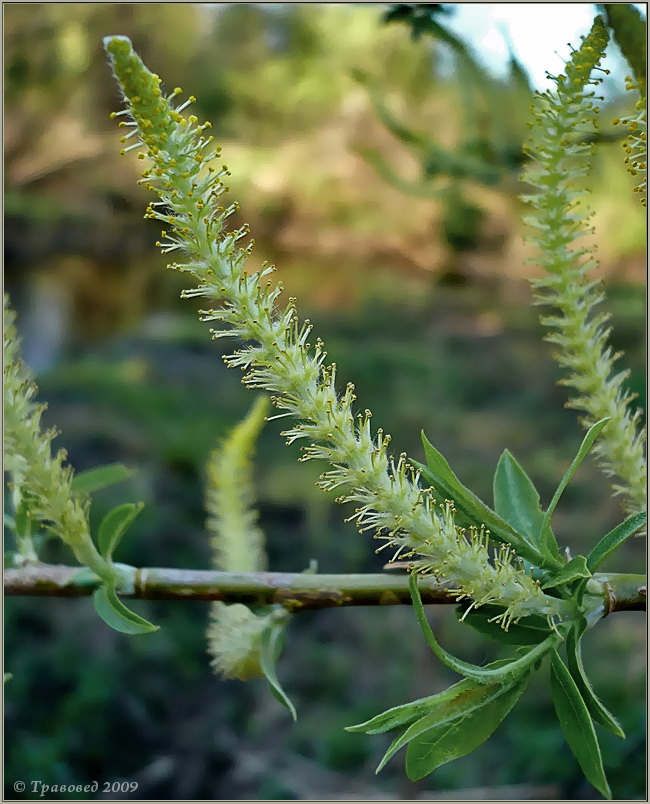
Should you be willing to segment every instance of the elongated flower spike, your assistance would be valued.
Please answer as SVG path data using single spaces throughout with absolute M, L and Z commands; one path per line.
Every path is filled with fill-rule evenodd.
M 268 399 L 260 395 L 248 414 L 232 431 L 219 448 L 212 452 L 208 461 L 205 506 L 208 516 L 206 527 L 210 534 L 214 569 L 232 572 L 257 572 L 266 570 L 266 557 L 263 534 L 257 524 L 257 513 L 253 506 L 253 487 L 251 455 L 269 407 Z M 262 635 L 272 622 L 271 614 L 256 614 L 243 604 L 228 604 L 214 600 L 210 606 L 209 621 L 206 636 L 212 667 L 224 677 L 243 680 L 262 676 L 261 657 L 261 645 Z
M 638 180 L 634 190 L 640 196 L 641 204 L 645 207 L 647 203 L 647 107 L 645 95 L 640 95 L 635 105 L 635 110 L 633 114 L 613 121 L 615 125 L 621 124 L 626 126 L 629 132 L 623 143 L 623 147 L 626 153 L 625 162 L 628 172 Z M 627 77 L 626 89 L 633 91 L 639 89 L 638 85 L 629 77 Z
M 186 298 L 196 296 L 222 302 L 220 307 L 203 311 L 203 320 L 219 322 L 223 328 L 213 331 L 213 337 L 236 337 L 250 344 L 226 358 L 228 365 L 242 368 L 247 386 L 272 392 L 275 406 L 299 423 L 285 433 L 288 443 L 307 438 L 304 459 L 324 459 L 334 467 L 321 478 L 323 489 L 345 488 L 341 501 L 354 501 L 358 506 L 354 517 L 360 530 L 374 529 L 400 553 L 420 557 L 420 568 L 448 578 L 461 596 L 506 607 L 506 622 L 533 613 L 559 619 L 572 611 L 566 602 L 546 595 L 514 555 L 491 556 L 486 542 L 473 531 L 466 533 L 455 525 L 452 509 L 438 507 L 430 490 L 421 489 L 405 455 L 395 461 L 387 455 L 388 435 L 371 432 L 369 412 L 357 422 L 352 407 L 356 398 L 351 384 L 340 397 L 335 388 L 336 367 L 325 365 L 326 353 L 322 341 L 308 342 L 312 325 L 299 321 L 292 298 L 284 310 L 275 306 L 282 289 L 268 280 L 273 268 L 265 266 L 255 273 L 244 269 L 253 244 L 239 245 L 248 232 L 247 226 L 228 232 L 224 224 L 237 205 L 220 206 L 227 168 L 215 169 L 212 162 L 220 155 L 202 135 L 205 125 L 198 125 L 195 116 L 185 118 L 174 104 L 175 94 L 159 95 L 159 79 L 145 68 L 125 37 L 108 37 L 104 43 L 128 103 L 128 114 L 138 127 L 138 142 L 153 165 L 143 173 L 144 183 L 160 197 L 148 209 L 147 215 L 162 221 L 164 239 L 158 243 L 164 253 L 179 252 L 187 261 L 169 267 L 192 274 L 198 286 L 181 294 Z
M 538 188 L 538 193 L 523 197 L 535 211 L 524 219 L 535 232 L 529 237 L 539 248 L 539 256 L 534 259 L 545 268 L 546 275 L 532 282 L 539 304 L 552 305 L 559 312 L 542 318 L 542 323 L 553 329 L 546 339 L 560 347 L 556 359 L 568 372 L 562 383 L 575 389 L 578 395 L 567 404 L 586 412 L 582 422 L 587 428 L 606 416 L 611 420 L 593 449 L 606 475 L 618 477 L 613 489 L 624 496 L 624 508 L 630 513 L 646 510 L 646 463 L 644 449 L 645 434 L 639 426 L 640 413 L 629 408 L 634 396 L 623 388 L 630 371 L 614 372 L 614 364 L 619 355 L 606 345 L 611 330 L 605 327 L 609 314 L 593 314 L 593 310 L 604 298 L 596 283 L 584 275 L 596 266 L 591 249 L 574 245 L 581 236 L 592 231 L 589 222 L 592 214 L 580 208 L 581 191 L 574 189 L 576 178 L 585 176 L 589 169 L 592 146 L 583 143 L 577 133 L 595 127 L 598 108 L 594 105 L 595 93 L 587 90 L 589 85 L 599 85 L 600 79 L 591 79 L 592 71 L 597 67 L 607 44 L 607 30 L 598 16 L 579 49 L 573 52 L 565 74 L 555 77 L 556 92 L 537 93 L 533 110 L 536 121 L 527 150 L 533 160 L 522 179 Z
M 114 572 L 97 550 L 90 535 L 89 522 L 89 500 L 74 492 L 72 488 L 73 468 L 65 463 L 66 452 L 62 449 L 52 454 L 52 442 L 59 432 L 54 428 L 42 430 L 41 416 L 47 406 L 34 401 L 38 391 L 30 371 L 20 358 L 19 343 L 14 324 L 14 315 L 8 305 L 8 296 L 4 295 L 3 358 L 4 402 L 4 467 L 10 478 L 15 511 L 24 503 L 33 519 L 44 525 L 67 545 L 80 563 L 90 568 L 105 581 L 112 578 Z M 36 555 L 27 557 L 35 561 Z

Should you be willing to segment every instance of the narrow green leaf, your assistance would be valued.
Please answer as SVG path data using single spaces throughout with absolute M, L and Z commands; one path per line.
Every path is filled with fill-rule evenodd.
M 104 585 L 93 592 L 93 600 L 97 613 L 110 627 L 119 632 L 132 635 L 142 634 L 156 631 L 159 627 L 152 624 L 127 608 L 119 599 L 113 587 Z
M 435 701 L 441 697 L 450 698 L 456 696 L 459 685 L 467 685 L 472 682 L 465 681 L 459 682 L 443 692 L 391 708 L 360 724 L 345 727 L 346 732 L 363 733 L 371 735 L 384 733 L 409 724 L 422 717 L 431 707 L 436 705 Z
M 586 674 L 583 664 L 581 654 L 580 638 L 586 627 L 586 621 L 575 627 L 568 632 L 566 639 L 566 648 L 568 669 L 591 715 L 594 720 L 617 736 L 625 739 L 625 734 L 619 722 L 609 711 L 597 696 Z
M 512 686 L 499 684 L 486 685 L 468 682 L 464 689 L 437 705 L 428 713 L 415 722 L 393 741 L 384 755 L 375 772 L 379 773 L 396 752 L 412 740 L 433 729 L 449 728 L 452 724 L 457 723 L 483 707 Z
M 570 465 L 558 487 L 544 516 L 541 530 L 541 534 L 544 545 L 550 550 L 557 551 L 557 544 L 551 530 L 550 524 L 555 509 L 563 492 L 575 474 L 584 459 L 590 450 L 597 437 L 609 421 L 609 417 L 601 420 L 594 424 L 589 430 L 584 438 L 576 456 Z
M 144 507 L 142 503 L 139 504 L 127 503 L 117 506 L 105 515 L 99 527 L 98 534 L 98 548 L 103 558 L 110 562 L 113 554 L 128 527 L 131 523 Z
M 589 711 L 571 675 L 554 648 L 551 655 L 551 687 L 554 706 L 566 740 L 588 781 L 606 798 L 611 799 L 611 792 L 605 775 L 600 748 Z
M 411 740 L 408 746 L 406 756 L 406 774 L 411 781 L 418 781 L 431 773 L 440 766 L 468 754 L 477 748 L 491 736 L 514 706 L 527 686 L 529 676 L 527 675 L 517 682 L 502 689 L 502 692 L 476 709 L 449 723 L 439 725 Z
M 129 469 L 121 463 L 113 463 L 88 470 L 77 474 L 73 477 L 71 485 L 73 491 L 86 495 L 121 482 L 135 475 L 135 471 Z
M 545 655 L 553 647 L 557 644 L 559 637 L 553 633 L 521 657 L 510 662 L 501 668 L 495 669 L 475 665 L 456 658 L 443 649 L 438 643 L 427 621 L 417 584 L 417 575 L 413 573 L 408 580 L 415 613 L 427 643 L 437 657 L 446 665 L 461 675 L 475 680 L 483 684 L 490 684 L 512 682 L 518 678 L 534 663 Z
M 423 430 L 421 437 L 429 470 L 433 473 L 437 475 L 453 488 L 456 487 L 458 491 L 464 491 L 464 487 L 460 482 L 444 457 L 428 440 Z
M 297 714 L 294 706 L 282 688 L 277 678 L 275 668 L 280 652 L 284 629 L 284 624 L 274 624 L 263 633 L 261 641 L 260 664 L 274 697 L 289 710 L 295 722 L 297 719 Z
M 587 567 L 592 573 L 612 553 L 630 536 L 646 524 L 646 512 L 641 512 L 632 515 L 601 538 L 597 545 L 593 548 L 587 557 Z
M 442 692 L 409 703 L 394 707 L 381 713 L 365 722 L 354 726 L 346 727 L 345 731 L 373 734 L 384 733 L 409 724 L 427 714 L 433 709 L 455 698 L 463 692 L 476 686 L 476 682 L 466 679 L 455 684 Z M 508 662 L 503 660 L 498 660 L 487 667 L 500 667 Z
M 550 635 L 550 629 L 548 623 L 544 617 L 530 617 L 517 623 L 510 625 L 507 631 L 491 620 L 503 612 L 502 608 L 494 606 L 473 609 L 467 612 L 467 607 L 460 606 L 457 610 L 457 616 L 460 621 L 465 623 L 483 635 L 501 644 L 521 646 L 536 645 Z M 535 621 L 534 627 L 528 624 L 529 619 Z
M 538 544 L 544 515 L 541 507 L 539 495 L 528 475 L 510 452 L 506 449 L 502 454 L 497 465 L 493 481 L 494 499 L 494 510 L 500 516 L 533 544 Z
M 583 556 L 575 556 L 556 574 L 550 580 L 543 584 L 542 589 L 554 588 L 562 584 L 570 583 L 579 579 L 587 579 L 591 577 L 591 573 L 587 567 L 587 559 Z
M 29 538 L 32 534 L 32 528 L 33 520 L 27 503 L 23 501 L 23 502 L 14 513 L 14 531 L 18 537 Z

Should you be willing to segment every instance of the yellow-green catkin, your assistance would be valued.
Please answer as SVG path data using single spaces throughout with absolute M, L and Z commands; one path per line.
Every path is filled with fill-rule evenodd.
M 254 507 L 254 495 L 252 453 L 269 408 L 269 400 L 260 395 L 245 418 L 236 425 L 220 446 L 210 456 L 207 466 L 205 505 L 208 516 L 206 526 L 210 534 L 214 569 L 231 572 L 258 572 L 266 569 L 266 557 L 263 534 L 257 523 L 258 514 Z M 215 601 L 211 603 L 206 638 L 212 667 L 223 676 L 242 680 L 262 676 L 260 658 L 261 636 L 271 621 L 270 616 L 256 614 L 243 604 L 231 604 Z
M 614 3 L 602 5 L 606 23 L 613 32 L 615 40 L 629 64 L 634 74 L 634 81 L 638 87 L 640 94 L 645 97 L 646 93 L 647 47 L 647 23 L 639 9 L 633 3 Z
M 258 514 L 254 507 L 254 496 L 252 455 L 256 441 L 269 409 L 269 399 L 260 395 L 245 418 L 236 425 L 220 446 L 211 453 L 207 466 L 205 505 L 208 516 L 206 527 L 211 536 L 214 569 L 232 572 L 258 572 L 266 569 L 266 559 L 263 533 L 257 524 Z
M 41 417 L 47 405 L 34 402 L 38 390 L 28 369 L 20 358 L 19 344 L 8 299 L 5 294 L 3 335 L 4 355 L 3 373 L 4 385 L 4 467 L 9 476 L 15 509 L 25 503 L 32 519 L 48 527 L 49 531 L 67 544 L 79 562 L 87 566 L 104 579 L 111 577 L 112 570 L 96 550 L 90 535 L 88 514 L 89 502 L 72 490 L 73 469 L 65 464 L 66 454 L 62 449 L 53 456 L 51 442 L 59 433 L 53 428 L 44 431 L 41 426 Z
M 633 76 L 626 76 L 626 90 L 639 92 L 634 112 L 614 121 L 615 125 L 622 124 L 628 128 L 629 134 L 623 143 L 626 154 L 625 163 L 629 172 L 638 180 L 634 190 L 639 194 L 643 207 L 647 205 L 647 111 L 646 88 L 647 56 L 647 23 L 637 8 L 632 3 L 616 3 L 602 5 L 606 20 L 612 30 L 617 43 L 633 71 Z
M 542 278 L 533 280 L 538 303 L 555 307 L 557 312 L 542 318 L 542 323 L 553 329 L 547 339 L 559 347 L 556 358 L 567 373 L 562 383 L 577 391 L 568 404 L 584 412 L 583 423 L 586 428 L 606 416 L 611 419 L 593 449 L 606 475 L 615 476 L 614 491 L 623 495 L 623 507 L 630 513 L 646 510 L 646 486 L 645 433 L 639 426 L 640 412 L 631 410 L 632 395 L 623 387 L 629 371 L 614 372 L 614 363 L 618 357 L 607 344 L 610 330 L 604 326 L 610 317 L 606 314 L 594 314 L 593 310 L 604 298 L 596 283 L 585 276 L 596 265 L 591 249 L 575 244 L 579 238 L 592 230 L 588 222 L 592 214 L 579 207 L 583 193 L 575 188 L 575 181 L 589 172 L 592 146 L 583 143 L 582 134 L 595 127 L 598 111 L 596 94 L 588 87 L 600 84 L 600 79 L 592 79 L 591 74 L 596 69 L 607 45 L 607 30 L 598 16 L 579 49 L 573 52 L 564 75 L 555 76 L 556 92 L 536 93 L 530 142 L 527 148 L 532 160 L 522 179 L 538 188 L 538 193 L 524 197 L 534 211 L 524 219 L 534 231 L 529 238 L 540 248 L 537 260 L 547 272 Z
M 372 530 L 398 553 L 415 554 L 425 561 L 427 570 L 443 577 L 458 588 L 458 595 L 470 597 L 477 603 L 496 603 L 505 607 L 504 622 L 534 613 L 559 618 L 569 611 L 565 602 L 544 594 L 513 554 L 492 555 L 485 539 L 455 526 L 453 507 L 435 501 L 430 490 L 422 489 L 405 455 L 393 460 L 387 452 L 389 437 L 380 430 L 373 434 L 370 411 L 358 416 L 351 410 L 356 397 L 351 383 L 340 396 L 336 389 L 336 365 L 327 366 L 323 341 L 310 342 L 311 324 L 298 319 L 293 298 L 284 310 L 275 305 L 282 288 L 270 282 L 271 266 L 255 272 L 244 269 L 252 247 L 238 245 L 249 229 L 226 231 L 226 220 L 237 207 L 220 205 L 227 169 L 213 166 L 219 151 L 212 149 L 195 117 L 181 115 L 187 104 L 173 107 L 174 93 L 158 97 L 159 79 L 147 70 L 124 37 L 109 37 L 104 42 L 129 106 L 123 113 L 127 127 L 131 124 L 143 157 L 151 160 L 141 179 L 158 197 L 148 208 L 147 215 L 162 222 L 163 238 L 159 245 L 165 253 L 177 253 L 183 261 L 169 267 L 190 273 L 197 285 L 182 296 L 208 298 L 219 307 L 203 311 L 203 320 L 221 323 L 213 337 L 235 337 L 248 344 L 227 358 L 227 363 L 246 372 L 244 382 L 250 387 L 272 392 L 274 405 L 298 423 L 285 433 L 289 443 L 308 438 L 303 460 L 315 458 L 327 461 L 332 467 L 321 479 L 322 488 L 345 490 L 340 500 L 358 504 L 353 518 L 361 531 Z

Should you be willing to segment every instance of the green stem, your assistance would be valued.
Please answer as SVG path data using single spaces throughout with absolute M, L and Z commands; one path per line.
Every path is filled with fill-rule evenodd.
M 143 599 L 196 600 L 219 600 L 230 603 L 267 604 L 281 604 L 291 611 L 347 606 L 376 605 L 410 605 L 408 574 L 324 574 L 263 572 L 248 573 L 162 568 L 142 568 L 135 570 L 135 585 L 122 596 Z M 77 567 L 54 565 L 37 565 L 22 568 L 6 570 L 4 576 L 5 594 L 9 596 L 49 596 L 74 597 L 91 595 L 100 581 Z M 606 612 L 631 610 L 642 611 L 646 609 L 646 576 L 630 574 L 596 574 L 593 580 L 606 584 Z M 453 604 L 457 602 L 452 585 L 440 582 L 430 577 L 422 577 L 418 586 L 424 604 Z

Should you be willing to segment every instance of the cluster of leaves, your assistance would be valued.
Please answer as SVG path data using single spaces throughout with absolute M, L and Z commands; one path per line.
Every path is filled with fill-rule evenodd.
M 488 739 L 521 697 L 534 669 L 539 669 L 544 656 L 551 656 L 551 690 L 555 709 L 566 739 L 587 778 L 606 798 L 610 796 L 594 721 L 621 738 L 625 736 L 618 722 L 597 697 L 582 664 L 580 640 L 595 617 L 602 616 L 602 589 L 589 583 L 593 573 L 622 543 L 646 523 L 645 513 L 633 515 L 600 539 L 587 556 L 576 556 L 564 564 L 550 521 L 561 496 L 608 420 L 603 420 L 590 428 L 545 512 L 540 505 L 540 497 L 529 476 L 507 449 L 501 456 L 494 475 L 494 506 L 492 510 L 461 483 L 441 454 L 422 436 L 428 465 L 419 465 L 424 477 L 455 503 L 461 518 L 469 524 L 479 521 L 488 523 L 493 537 L 507 545 L 516 545 L 517 552 L 527 559 L 527 567 L 545 588 L 571 602 L 580 615 L 559 624 L 533 613 L 505 629 L 498 624 L 504 618 L 503 608 L 489 605 L 476 609 L 477 600 L 458 607 L 458 617 L 481 634 L 500 643 L 516 647 L 516 657 L 483 666 L 472 665 L 453 656 L 439 645 L 427 621 L 418 590 L 416 571 L 410 576 L 410 588 L 415 612 L 429 647 L 442 663 L 466 678 L 443 692 L 386 711 L 364 723 L 348 727 L 348 731 L 377 734 L 406 728 L 390 745 L 377 769 L 377 773 L 399 749 L 407 745 L 406 772 L 412 782 L 423 778 L 442 765 L 471 752 Z M 426 562 L 414 562 L 415 570 L 426 570 Z M 567 664 L 558 653 L 564 644 Z

